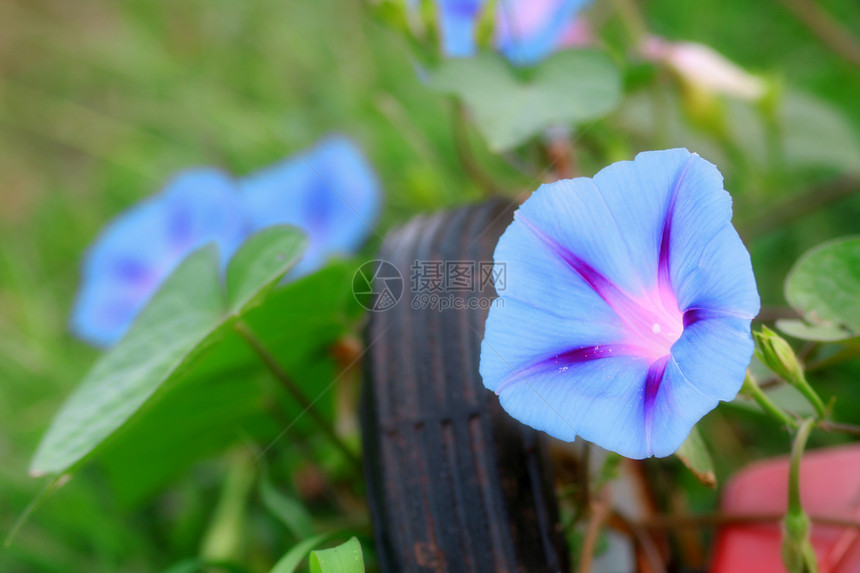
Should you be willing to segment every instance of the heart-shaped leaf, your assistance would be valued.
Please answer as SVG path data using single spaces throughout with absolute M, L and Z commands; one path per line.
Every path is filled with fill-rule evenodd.
M 226 283 L 229 311 L 236 313 L 246 310 L 266 294 L 267 289 L 260 288 L 260 285 L 274 285 L 288 269 L 298 262 L 307 245 L 307 238 L 299 228 L 280 225 L 263 229 L 248 239 L 230 261 L 226 276 Z
M 231 300 L 239 315 L 230 312 L 220 283 L 217 248 L 209 245 L 189 255 L 160 288 L 123 339 L 100 359 L 60 410 L 40 443 L 31 465 L 32 475 L 55 474 L 68 471 L 88 457 L 121 429 L 129 429 L 144 411 L 149 410 L 190 373 L 192 366 L 230 333 L 230 326 L 258 293 L 271 287 L 296 263 L 303 247 L 300 231 L 283 225 L 256 236 L 236 255 L 241 258 L 232 270 L 234 294 Z
M 497 54 L 483 53 L 472 58 L 447 60 L 440 65 L 431 76 L 430 85 L 440 91 L 458 96 L 472 112 L 478 128 L 486 139 L 490 148 L 496 152 L 508 150 L 549 127 L 557 125 L 570 125 L 598 118 L 612 110 L 619 101 L 621 93 L 620 71 L 604 53 L 593 50 L 570 50 L 556 54 L 534 69 L 530 78 L 520 78 L 517 70 Z
M 803 255 L 791 270 L 786 281 L 785 292 L 788 303 L 803 316 L 805 322 L 789 320 L 778 321 L 777 326 L 788 334 L 802 339 L 825 341 L 845 340 L 860 335 L 860 237 L 850 237 L 829 242 L 812 249 Z

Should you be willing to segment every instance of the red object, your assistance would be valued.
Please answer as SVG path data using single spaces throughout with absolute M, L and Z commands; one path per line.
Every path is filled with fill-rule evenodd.
M 860 445 L 849 446 L 808 452 L 802 462 L 800 479 L 801 497 L 804 508 L 809 515 L 842 519 L 860 520 Z M 781 525 L 777 523 L 722 526 L 718 532 L 712 573 L 781 573 L 785 571 L 781 558 Z M 732 514 L 780 514 L 785 512 L 787 504 L 787 482 L 789 458 L 783 457 L 754 464 L 732 478 L 726 489 L 722 505 L 722 512 Z M 811 540 L 818 559 L 820 573 L 860 573 L 860 529 L 812 524 Z

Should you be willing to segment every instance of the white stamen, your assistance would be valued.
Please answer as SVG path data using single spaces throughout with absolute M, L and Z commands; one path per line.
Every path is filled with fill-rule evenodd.
M 654 323 L 652 327 L 652 332 L 655 334 L 659 334 L 661 331 L 662 330 L 660 325 L 658 323 Z

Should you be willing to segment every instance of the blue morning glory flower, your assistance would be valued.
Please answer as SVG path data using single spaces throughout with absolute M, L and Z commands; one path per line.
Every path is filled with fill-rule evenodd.
M 500 304 L 489 311 L 479 367 L 486 387 L 496 392 L 504 409 L 520 421 L 568 442 L 578 436 L 631 458 L 670 455 L 678 449 L 696 422 L 720 402 L 732 399 L 740 389 L 753 349 L 749 326 L 760 305 L 749 255 L 731 224 L 731 199 L 715 166 L 684 149 L 641 153 L 633 161 L 618 162 L 600 171 L 593 179 L 580 178 L 543 185 L 517 210 L 515 218 L 498 243 L 494 256 L 496 263 L 505 266 L 506 286 L 499 285 Z
M 577 43 L 573 36 L 581 36 L 582 32 L 574 27 L 576 14 L 588 4 L 591 0 L 497 0 L 495 20 L 495 45 L 510 61 L 518 65 L 533 65 L 557 50 L 571 43 Z M 477 53 L 476 34 L 477 23 L 486 4 L 486 0 L 437 0 L 439 12 L 439 24 L 443 53 L 450 57 L 468 57 Z M 417 7 L 417 2 L 412 2 L 413 7 Z
M 262 169 L 240 181 L 243 205 L 254 230 L 277 224 L 293 224 L 303 229 L 309 237 L 309 246 L 303 258 L 290 274 L 291 279 L 303 275 L 320 267 L 332 254 L 354 252 L 372 231 L 380 206 L 380 186 L 373 170 L 357 146 L 348 137 L 332 136 L 321 141 L 314 147 L 273 166 Z
M 120 215 L 110 223 L 87 252 L 83 266 L 82 283 L 72 312 L 71 329 L 79 337 L 96 345 L 106 347 L 115 344 L 126 332 L 139 312 L 162 283 L 187 254 L 207 243 L 214 242 L 219 246 L 222 261 L 226 262 L 247 234 L 248 230 L 241 213 L 237 187 L 233 180 L 223 172 L 208 167 L 183 172 L 174 177 L 158 195 L 142 202 Z
M 305 256 L 290 276 L 294 278 L 319 268 L 330 254 L 354 251 L 372 229 L 379 208 L 380 190 L 374 172 L 356 146 L 344 137 L 336 136 L 325 139 L 309 151 L 251 175 L 238 183 L 220 170 L 205 168 L 186 171 L 173 178 L 159 195 L 142 202 L 118 217 L 103 232 L 85 256 L 82 282 L 71 317 L 71 329 L 79 337 L 98 346 L 108 347 L 118 342 L 154 293 L 185 256 L 207 243 L 217 243 L 223 266 L 249 234 L 275 224 L 294 224 L 309 234 L 310 246 Z
M 576 14 L 589 4 L 591 0 L 499 0 L 496 22 L 496 43 L 499 50 L 513 63 L 520 65 L 534 65 L 564 45 L 566 38 L 571 30 Z

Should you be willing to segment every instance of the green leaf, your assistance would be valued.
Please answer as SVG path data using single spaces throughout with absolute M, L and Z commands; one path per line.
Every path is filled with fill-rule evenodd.
M 280 385 L 269 376 L 245 340 L 229 327 L 211 350 L 203 354 L 164 400 L 157 401 L 99 452 L 99 460 L 106 469 L 115 497 L 127 507 L 132 507 L 197 459 L 217 453 L 240 436 L 266 446 L 284 429 L 269 413 L 275 403 L 286 419 L 299 418 L 290 432 L 317 431 L 309 417 L 298 417 L 303 409 L 289 398 L 284 398 Z M 241 315 L 242 320 L 270 350 L 308 396 L 318 399 L 316 406 L 324 416 L 332 415 L 333 392 L 323 393 L 337 374 L 337 368 L 328 350 L 332 343 L 352 329 L 362 310 L 350 292 L 355 263 L 338 261 L 312 274 L 274 288 L 259 306 L 253 306 Z M 159 464 L 150 463 L 157 457 Z
M 830 341 L 843 340 L 860 335 L 860 237 L 851 237 L 828 242 L 805 253 L 792 268 L 786 281 L 785 292 L 789 304 L 801 314 L 806 322 L 780 321 L 777 325 L 787 333 L 804 339 Z
M 334 532 L 319 534 L 303 540 L 295 545 L 275 564 L 270 573 L 293 573 L 305 559 L 310 551 L 339 534 Z
M 262 368 L 245 343 L 229 328 L 224 328 L 224 335 L 211 349 L 200 356 L 179 383 L 173 384 L 163 399 L 153 401 L 129 423 L 125 424 L 120 434 L 98 450 L 97 460 L 108 476 L 112 498 L 129 508 L 133 508 L 182 470 L 202 457 L 214 455 L 241 435 L 249 439 L 265 442 L 278 433 L 279 427 L 266 416 L 277 387 L 261 376 Z
M 850 121 L 834 107 L 815 97 L 798 92 L 788 92 L 782 103 L 779 119 L 782 127 L 786 164 L 793 167 L 804 166 L 823 166 L 832 167 L 846 173 L 858 173 L 860 169 L 860 144 L 856 135 L 850 127 Z
M 701 435 L 697 427 L 694 426 L 688 437 L 675 454 L 696 477 L 700 482 L 708 487 L 712 488 L 716 487 L 717 482 L 711 457 L 706 444 Z
M 490 148 L 496 152 L 508 150 L 554 125 L 569 125 L 596 119 L 611 111 L 619 101 L 621 93 L 620 71 L 604 53 L 593 50 L 570 50 L 556 54 L 541 64 L 529 79 L 520 79 L 515 69 L 497 54 L 483 53 L 472 58 L 445 60 L 431 77 L 430 86 L 440 91 L 458 96 L 472 112 L 478 128 L 486 139 Z
M 357 265 L 352 261 L 342 261 L 330 265 L 313 274 L 282 286 L 270 293 L 265 305 L 253 308 L 242 318 L 261 339 L 274 355 L 287 367 L 295 367 L 306 361 L 305 357 L 311 353 L 318 353 L 323 346 L 327 346 L 349 329 L 362 314 L 363 310 L 352 294 L 352 281 Z M 284 317 L 289 317 L 290 328 L 284 328 Z
M 356 537 L 352 537 L 350 540 L 334 548 L 312 551 L 309 561 L 311 573 L 365 573 L 364 562 L 360 543 Z
M 235 313 L 245 310 L 260 300 L 267 292 L 261 285 L 274 285 L 300 258 L 307 245 L 307 238 L 301 230 L 295 227 L 284 225 L 277 225 L 262 230 L 247 240 L 232 258 L 227 269 L 226 284 L 229 310 Z
M 267 474 L 263 474 L 260 485 L 260 494 L 264 506 L 284 524 L 297 539 L 303 539 L 309 537 L 314 533 L 310 514 L 304 506 L 293 498 L 284 494 L 274 487 Z
M 189 255 L 166 281 L 137 319 L 126 337 L 102 357 L 63 406 L 40 443 L 31 465 L 33 475 L 62 473 L 82 462 L 122 429 L 124 435 L 137 437 L 136 447 L 119 452 L 119 457 L 141 459 L 142 448 L 165 442 L 155 438 L 159 434 L 174 445 L 180 437 L 192 436 L 198 439 L 214 424 L 218 436 L 224 421 L 209 415 L 206 425 L 200 426 L 201 412 L 212 413 L 196 404 L 195 399 L 204 405 L 212 397 L 202 388 L 192 396 L 177 390 L 177 385 L 188 380 L 207 355 L 215 354 L 221 368 L 207 370 L 212 374 L 222 374 L 225 367 L 222 356 L 226 356 L 233 370 L 256 363 L 256 359 L 236 342 L 231 327 L 236 318 L 229 313 L 220 282 L 217 247 L 207 246 Z M 267 291 L 296 263 L 301 243 L 300 236 L 290 228 L 279 227 L 271 232 L 257 234 L 237 254 L 238 262 L 232 264 L 232 302 L 240 315 L 251 309 L 261 293 Z M 255 397 L 245 400 L 243 394 L 255 387 L 239 376 L 239 399 L 230 390 L 214 408 L 238 409 L 254 407 Z M 158 407 L 168 396 L 184 396 L 191 399 L 185 409 L 167 401 L 167 408 Z M 152 414 L 162 423 L 143 433 L 133 431 Z M 157 471 L 171 467 L 152 463 L 146 458 L 143 463 Z M 235 352 L 225 351 L 224 344 L 232 343 Z M 167 419 L 179 427 L 163 425 Z M 158 457 L 159 451 L 153 450 L 150 455 Z
M 844 340 L 852 335 L 846 332 L 841 326 L 833 324 L 808 324 L 802 320 L 794 319 L 778 319 L 775 323 L 777 328 L 790 336 L 798 339 L 825 342 L 834 342 Z
M 30 470 L 33 475 L 61 473 L 80 461 L 124 424 L 149 400 L 155 395 L 165 381 L 188 367 L 195 357 L 205 346 L 202 342 L 213 333 L 224 315 L 224 306 L 218 278 L 218 253 L 214 245 L 197 251 L 188 257 L 164 284 L 120 343 L 101 358 L 59 411 L 37 449 Z

